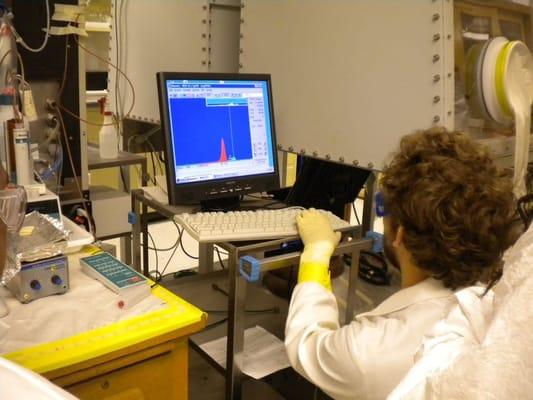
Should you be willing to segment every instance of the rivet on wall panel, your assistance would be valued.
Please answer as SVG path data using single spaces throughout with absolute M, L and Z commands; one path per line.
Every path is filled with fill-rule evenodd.
M 353 159 L 352 164 L 356 166 L 359 165 L 359 161 L 358 160 L 354 160 Z
M 306 155 L 306 150 L 302 148 L 300 151 L 300 154 L 304 155 L 305 153 Z
M 433 97 L 433 103 L 437 103 L 440 102 L 440 96 L 437 95 Z
M 201 63 L 202 65 L 206 65 L 207 64 L 205 60 L 202 60 Z
M 244 23 L 244 18 L 241 18 L 240 20 L 241 24 Z
M 202 47 L 202 51 L 205 52 L 206 51 L 206 47 Z
M 446 36 L 448 40 L 451 40 L 452 36 L 453 35 L 449 34 Z
M 433 77 L 433 82 L 435 82 L 435 83 L 440 81 L 440 76 L 439 74 L 435 74 Z
M 345 160 L 344 157 L 340 156 L 342 157 L 339 157 L 339 161 L 343 163 L 344 163 Z
M 326 154 L 325 157 L 328 161 L 329 160 L 331 159 L 331 155 L 330 154 Z
M 239 68 L 243 68 L 243 64 L 241 63 L 239 63 Z
M 434 54 L 433 57 L 433 62 L 436 62 L 440 60 L 440 58 L 439 54 Z
M 313 156 L 316 157 L 318 156 L 318 152 L 317 151 L 313 151 Z
M 244 36 L 241 32 L 240 37 L 241 39 L 245 37 Z
M 438 123 L 440 121 L 440 117 L 437 115 L 433 117 L 433 121 L 434 123 Z
M 203 6 L 202 7 L 203 10 L 207 10 L 207 6 L 205 5 Z
M 207 36 L 204 32 L 202 35 L 202 38 L 206 38 Z
M 435 13 L 434 15 L 433 13 L 432 20 L 434 21 L 438 21 L 440 17 L 440 14 L 439 13 Z
M 374 166 L 375 165 L 371 162 L 370 161 L 367 165 L 368 168 L 373 168 Z
M 207 20 L 206 19 L 202 19 L 202 23 L 205 24 L 207 23 Z
M 241 54 L 242 54 L 244 50 L 242 49 L 244 48 L 240 48 L 239 51 Z
M 241 8 L 245 8 L 245 4 L 243 3 L 241 3 Z
M 449 79 L 450 78 L 452 77 L 452 73 L 448 73 L 447 75 Z
M 288 149 L 291 153 L 292 152 L 294 151 L 294 147 L 293 146 L 289 146 Z
M 438 34 L 434 34 L 433 37 L 433 41 L 439 41 L 440 39 L 440 34 L 436 33 Z

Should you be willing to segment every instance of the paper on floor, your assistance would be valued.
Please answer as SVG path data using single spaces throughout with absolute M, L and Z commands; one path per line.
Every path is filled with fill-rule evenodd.
M 290 366 L 288 358 L 285 351 L 284 343 L 278 338 L 258 325 L 245 330 L 244 335 L 244 348 L 243 371 L 245 374 L 255 379 L 259 379 Z M 226 366 L 226 351 L 227 337 L 223 337 L 206 343 L 200 346 L 207 354 L 219 364 L 224 367 Z

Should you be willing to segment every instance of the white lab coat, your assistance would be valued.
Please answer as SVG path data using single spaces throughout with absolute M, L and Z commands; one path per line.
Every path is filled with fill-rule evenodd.
M 453 292 L 443 286 L 441 282 L 431 277 L 418 284 L 395 293 L 372 311 L 357 315 L 351 323 L 340 328 L 337 303 L 333 294 L 317 283 L 309 282 L 298 284 L 293 292 L 286 325 L 285 342 L 288 356 L 293 368 L 335 399 L 384 399 L 401 380 L 414 363 L 414 356 L 425 334 L 429 333 L 434 325 L 444 317 L 453 299 Z
M 76 400 L 77 398 L 52 383 L 41 376 L 33 372 L 7 360 L 0 356 L 0 399 L 35 400 Z
M 418 361 L 390 395 L 389 400 L 420 400 L 454 399 L 469 400 L 502 399 L 533 399 L 533 225 L 504 256 L 503 276 L 487 295 L 481 288 L 468 288 L 455 293 L 456 303 L 445 319 L 438 323 L 424 341 L 417 355 Z

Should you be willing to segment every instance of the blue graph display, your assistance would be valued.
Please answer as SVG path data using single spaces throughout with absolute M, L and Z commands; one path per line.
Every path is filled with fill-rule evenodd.
M 170 102 L 171 121 L 175 159 L 176 166 L 209 163 L 220 161 L 243 160 L 252 159 L 252 146 L 250 132 L 248 106 L 244 102 L 227 99 L 218 99 L 214 103 L 202 98 L 172 98 Z

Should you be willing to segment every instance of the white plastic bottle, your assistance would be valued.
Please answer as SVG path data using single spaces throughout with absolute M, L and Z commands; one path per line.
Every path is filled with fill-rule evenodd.
M 16 169 L 17 185 L 21 186 L 33 184 L 33 169 L 32 162 L 30 158 L 29 147 L 29 135 L 28 130 L 23 123 L 18 123 L 13 130 L 13 135 L 15 159 Z
M 118 154 L 118 141 L 117 134 L 114 123 L 113 119 L 112 114 L 107 108 L 106 98 L 101 98 L 99 101 L 101 108 L 101 113 L 104 117 L 103 121 L 103 125 L 100 130 L 99 135 L 99 153 L 101 158 L 109 159 L 113 159 L 117 158 Z

